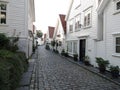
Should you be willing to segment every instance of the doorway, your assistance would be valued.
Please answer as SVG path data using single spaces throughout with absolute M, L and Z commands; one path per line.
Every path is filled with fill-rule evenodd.
M 84 61 L 85 54 L 86 48 L 86 39 L 81 39 L 79 45 L 80 49 L 79 47 L 79 55 L 80 53 L 79 58 L 80 61 Z

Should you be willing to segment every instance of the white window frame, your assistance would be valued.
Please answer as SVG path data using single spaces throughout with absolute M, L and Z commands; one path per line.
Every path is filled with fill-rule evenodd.
M 1 23 L 1 17 L 0 20 L 0 25 L 7 25 L 7 2 L 1 1 L 0 0 L 0 4 L 5 4 L 6 6 L 6 10 L 1 10 L 1 6 L 0 9 L 0 13 L 3 12 L 5 12 L 6 13 L 5 20 L 6 23 Z
M 88 28 L 92 26 L 92 8 L 91 7 L 87 9 L 84 11 L 84 28 Z M 88 17 L 89 13 L 90 15 L 88 19 Z M 86 17 L 86 22 L 85 20 Z M 89 20 L 90 18 L 90 22 Z M 88 24 L 88 22 L 89 22 L 89 23 Z
M 73 52 L 74 54 L 78 54 L 77 51 L 78 48 L 77 47 L 78 43 L 77 40 L 75 41 L 73 41 Z
M 74 24 L 73 20 L 75 19 L 71 19 L 69 22 L 69 31 L 70 33 L 73 32 L 73 22 Z
M 116 33 L 112 33 L 113 37 L 113 52 L 112 56 L 119 57 L 120 57 L 120 53 L 117 53 L 116 50 L 116 38 L 119 37 L 120 37 L 120 32 L 114 32 Z
M 68 53 L 72 53 L 72 41 L 68 41 L 67 43 L 68 49 Z
M 120 0 L 114 0 L 114 14 L 116 14 L 120 13 L 120 9 L 117 10 L 117 3 L 120 2 Z
M 81 30 L 79 29 L 82 27 L 81 20 L 81 15 L 79 13 L 75 18 L 75 31 Z
M 115 53 L 120 54 L 120 52 L 117 52 L 117 47 L 118 45 L 120 47 L 120 43 L 119 45 L 116 44 L 116 39 L 119 38 L 120 38 L 120 36 L 116 36 L 115 39 Z

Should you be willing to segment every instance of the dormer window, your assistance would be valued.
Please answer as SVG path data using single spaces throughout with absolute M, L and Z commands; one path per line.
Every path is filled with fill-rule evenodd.
M 3 2 L 0 2 L 0 24 L 6 24 L 6 16 L 7 10 L 6 12 L 7 8 L 7 4 Z

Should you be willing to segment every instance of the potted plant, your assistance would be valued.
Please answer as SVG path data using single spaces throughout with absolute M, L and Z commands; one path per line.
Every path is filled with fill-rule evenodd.
M 113 78 L 118 78 L 119 76 L 119 70 L 120 70 L 119 66 L 112 66 L 111 64 L 110 69 L 110 71 Z
M 100 57 L 96 57 L 96 63 L 98 64 L 100 73 L 105 73 L 106 69 L 106 68 L 109 64 L 109 61 L 108 60 L 104 60 L 104 59 Z
M 78 60 L 78 54 L 74 54 L 73 57 L 75 62 L 76 61 Z
M 84 64 L 88 66 L 89 64 L 90 66 L 89 56 L 85 56 L 84 59 Z

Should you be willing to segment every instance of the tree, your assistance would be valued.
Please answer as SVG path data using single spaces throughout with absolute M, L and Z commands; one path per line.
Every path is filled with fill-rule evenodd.
M 41 38 L 43 35 L 44 34 L 40 31 L 42 30 L 37 30 L 37 37 Z

